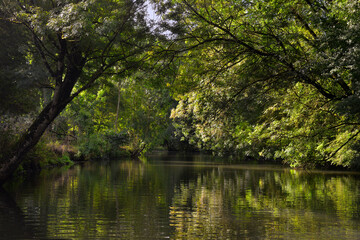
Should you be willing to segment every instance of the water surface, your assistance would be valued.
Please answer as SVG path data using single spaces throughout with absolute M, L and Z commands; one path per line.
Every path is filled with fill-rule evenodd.
M 210 157 L 205 155 L 157 155 L 148 157 L 146 162 L 127 160 L 100 162 L 91 162 L 68 169 L 54 169 L 21 184 L 12 184 L 5 186 L 6 191 L 0 191 L 0 239 L 195 239 L 360 239 L 360 175 L 355 173 L 318 171 L 314 172 L 294 170 L 272 165 L 219 163 L 210 161 Z

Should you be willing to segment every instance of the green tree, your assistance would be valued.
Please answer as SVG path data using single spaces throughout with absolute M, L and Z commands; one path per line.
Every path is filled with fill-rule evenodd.
M 177 1 L 161 1 L 159 10 L 170 9 L 163 12 L 168 20 L 164 26 L 173 31 L 173 43 L 167 50 L 182 58 L 183 63 L 180 71 L 179 84 L 186 87 L 177 95 L 180 103 L 173 113 L 173 117 L 184 134 L 190 141 L 202 148 L 233 153 L 239 152 L 256 157 L 281 158 L 295 166 L 334 165 L 355 166 L 359 154 L 357 148 L 359 138 L 358 83 L 359 69 L 356 63 L 359 61 L 359 3 L 354 1 L 308 1 L 304 0 L 290 1 L 273 0 L 241 1 L 179 0 Z
M 13 23 L 21 25 L 28 38 L 28 48 L 36 50 L 31 58 L 41 63 L 46 72 L 48 82 L 53 89 L 52 98 L 39 114 L 30 127 L 13 148 L 12 154 L 2 161 L 0 172 L 0 184 L 7 180 L 18 166 L 24 156 L 39 140 L 46 129 L 69 103 L 82 92 L 91 87 L 103 77 L 107 75 L 118 74 L 128 69 L 135 68 L 141 60 L 146 58 L 146 52 L 154 41 L 150 36 L 150 29 L 144 18 L 144 1 L 119 0 L 110 2 L 101 0 L 93 1 L 32 1 L 20 0 L 18 1 L 5 1 L 1 3 L 2 14 L 1 18 Z M 33 67 L 30 60 L 29 67 Z
M 166 137 L 166 131 L 172 123 L 169 120 L 170 110 L 173 106 L 175 101 L 171 97 L 169 88 L 166 85 L 166 78 L 155 79 L 157 76 L 150 77 L 146 72 L 137 72 L 136 74 L 130 77 L 121 85 L 120 94 L 120 105 L 121 103 L 120 112 L 121 118 L 119 118 L 117 129 L 118 127 L 120 131 L 126 131 L 129 137 L 129 143 L 128 150 L 135 156 L 139 155 L 154 147 L 161 145 Z

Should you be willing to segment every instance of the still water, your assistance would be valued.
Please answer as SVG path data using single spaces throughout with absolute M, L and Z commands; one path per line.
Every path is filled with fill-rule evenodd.
M 6 185 L 4 190 L 0 190 L 0 239 L 360 239 L 360 174 L 339 172 L 313 172 L 293 170 L 277 166 L 250 164 L 211 163 L 210 157 L 203 155 L 180 155 L 158 154 L 148 157 L 146 162 L 134 161 L 125 161 L 91 162 L 68 169 L 55 169 L 45 172 L 33 179 L 19 184 Z

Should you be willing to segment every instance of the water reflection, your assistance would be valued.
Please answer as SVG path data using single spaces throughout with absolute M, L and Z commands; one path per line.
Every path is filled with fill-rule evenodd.
M 35 237 L 32 230 L 30 227 L 26 226 L 24 216 L 21 210 L 16 203 L 12 198 L 4 189 L 0 187 L 0 239 L 30 239 Z
M 235 237 L 245 239 L 249 238 L 270 239 L 278 238 L 291 239 L 356 239 L 360 238 L 359 211 L 359 183 L 354 177 L 344 176 L 330 176 L 315 174 L 300 174 L 294 171 L 265 171 L 243 170 L 226 171 L 226 169 L 220 168 L 199 175 L 195 181 L 181 185 L 176 189 L 173 204 L 170 210 L 171 225 L 176 227 L 176 237 L 183 238 L 196 238 L 202 236 L 206 238 L 231 239 Z
M 350 174 L 310 173 L 278 168 L 253 165 L 220 165 L 204 163 L 201 157 L 188 158 L 182 163 L 180 158 L 168 162 L 167 157 L 150 159 L 146 163 L 130 161 L 116 161 L 104 163 L 89 163 L 83 166 L 76 166 L 70 170 L 58 170 L 46 173 L 26 184 L 15 186 L 6 186 L 13 199 L 0 194 L 0 225 L 0 234 L 16 240 L 19 232 L 22 239 L 38 237 L 43 238 L 84 239 L 131 239 L 135 238 L 150 239 L 168 238 L 175 239 L 333 239 L 360 239 L 359 176 Z M 17 233 L 5 229 L 18 229 Z M 8 222 L 9 217 L 16 220 Z

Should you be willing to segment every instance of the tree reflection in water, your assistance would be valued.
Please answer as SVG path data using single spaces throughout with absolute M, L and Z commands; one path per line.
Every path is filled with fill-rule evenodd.
M 292 170 L 280 171 L 246 170 L 238 170 L 230 171 L 221 167 L 199 175 L 197 179 L 189 183 L 182 183 L 176 190 L 170 210 L 171 225 L 176 228 L 176 238 L 200 238 L 198 237 L 225 239 L 237 237 L 267 239 L 279 238 L 292 239 L 356 239 L 360 236 L 359 217 L 359 183 L 354 176 L 338 176 L 302 173 Z
M 30 183 L 7 187 L 19 207 L 7 207 L 13 204 L 1 196 L 0 201 L 0 230 L 10 238 L 17 234 L 6 229 L 17 229 L 24 236 L 41 236 L 50 238 L 85 239 L 131 239 L 135 238 L 156 239 L 160 238 L 183 239 L 258 239 L 358 239 L 360 235 L 359 212 L 360 183 L 358 175 L 342 174 L 331 174 L 326 172 L 310 173 L 279 168 L 272 168 L 241 165 L 217 165 L 193 161 L 149 161 L 145 163 L 130 161 L 116 161 L 105 163 L 91 163 L 68 170 L 45 173 Z M 28 233 L 26 226 L 36 226 Z M 7 221 L 9 215 L 14 221 Z
M 44 236 L 37 235 L 33 228 L 33 226 L 27 225 L 23 213 L 11 196 L 7 192 L 7 191 L 0 187 L 0 239 L 8 239 L 6 240 L 15 239 L 33 239 L 40 238 L 45 239 Z

